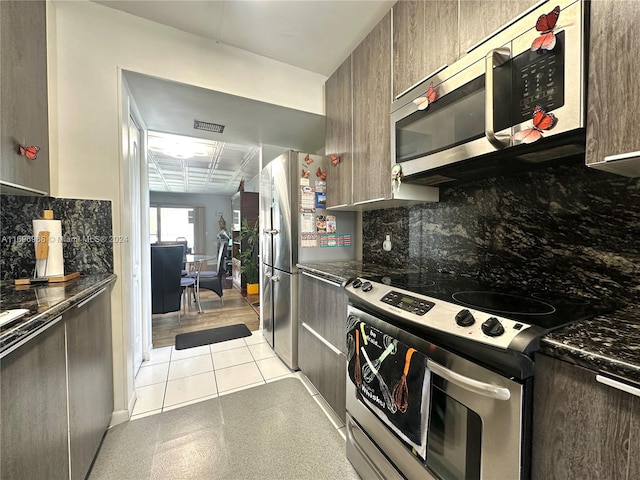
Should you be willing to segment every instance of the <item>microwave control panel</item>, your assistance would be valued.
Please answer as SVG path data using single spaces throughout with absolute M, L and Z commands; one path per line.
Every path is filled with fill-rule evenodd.
M 537 52 L 528 50 L 512 59 L 513 64 L 514 104 L 514 113 L 516 113 L 515 123 L 521 123 L 532 119 L 534 107 L 538 104 L 548 112 L 563 107 L 565 86 L 564 81 L 564 32 L 559 32 L 556 36 L 556 47 L 550 51 Z

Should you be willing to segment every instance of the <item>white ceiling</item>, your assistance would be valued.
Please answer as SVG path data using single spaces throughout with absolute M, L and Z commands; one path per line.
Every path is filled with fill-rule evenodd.
M 232 194 L 236 191 L 240 178 L 252 179 L 259 171 L 258 147 L 262 145 L 280 146 L 312 152 L 322 150 L 324 143 L 324 117 L 317 115 L 127 71 L 125 77 L 148 130 L 223 142 L 211 158 L 175 159 L 158 152 L 150 152 L 150 188 L 155 191 Z M 182 0 L 93 0 L 97 3 L 140 17 L 327 76 L 333 72 L 393 5 L 395 0 L 298 0 L 280 1 L 228 0 L 206 1 Z M 194 119 L 225 125 L 224 133 L 216 134 L 192 129 Z M 207 169 L 215 163 L 216 172 L 200 170 L 206 162 Z

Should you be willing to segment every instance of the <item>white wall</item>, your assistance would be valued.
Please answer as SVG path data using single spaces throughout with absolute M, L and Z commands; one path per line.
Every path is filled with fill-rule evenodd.
M 121 223 L 121 183 L 119 163 L 120 150 L 119 70 L 125 69 L 318 114 L 323 114 L 323 85 L 326 77 L 207 40 L 87 1 L 68 1 L 48 0 L 48 53 L 50 105 L 51 191 L 53 196 L 112 200 L 114 235 L 123 234 Z M 126 409 L 133 394 L 127 385 L 126 358 L 131 355 L 123 318 L 122 249 L 126 246 L 115 244 L 114 249 L 115 272 L 119 278 L 114 288 L 112 298 L 114 352 L 115 410 Z

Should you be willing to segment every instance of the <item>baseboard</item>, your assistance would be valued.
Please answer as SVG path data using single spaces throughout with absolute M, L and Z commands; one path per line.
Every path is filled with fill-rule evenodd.
M 110 424 L 110 428 L 116 425 L 129 421 L 135 405 L 137 398 L 135 390 L 134 390 L 129 401 L 128 410 L 119 410 L 113 412 Z
M 129 410 L 120 410 L 118 411 L 114 411 L 112 415 L 111 421 L 109 427 L 110 428 L 116 425 L 129 421 L 130 417 Z

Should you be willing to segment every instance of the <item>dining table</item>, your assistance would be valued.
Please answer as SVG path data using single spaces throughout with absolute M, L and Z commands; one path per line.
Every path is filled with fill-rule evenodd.
M 187 270 L 189 271 L 189 275 L 193 277 L 195 281 L 194 286 L 194 294 L 199 314 L 204 312 L 201 306 L 199 294 L 199 285 L 200 275 L 204 266 L 210 261 L 215 260 L 216 256 L 205 254 L 187 254 L 186 256 Z

